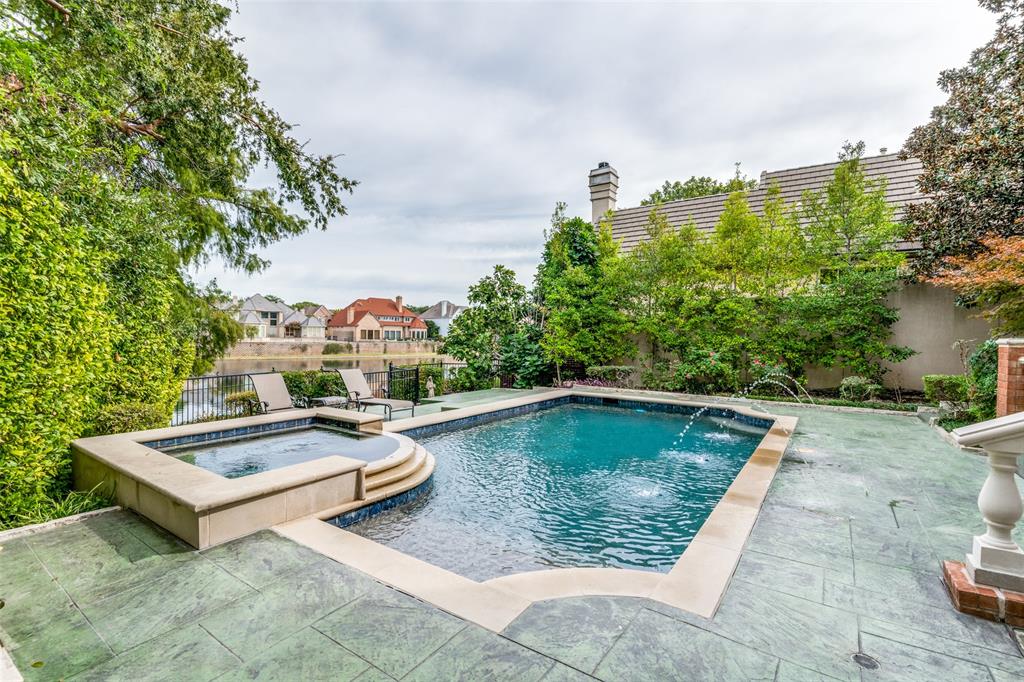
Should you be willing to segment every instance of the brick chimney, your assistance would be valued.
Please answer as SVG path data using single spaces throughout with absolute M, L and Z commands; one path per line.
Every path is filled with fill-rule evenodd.
M 400 314 L 404 312 L 403 305 L 403 297 L 399 294 L 395 299 L 396 306 Z
M 440 306 L 440 315 L 443 319 L 447 317 L 448 307 L 448 300 L 442 300 Z
M 597 167 L 589 172 L 589 184 L 592 207 L 592 222 L 597 225 L 608 210 L 615 211 L 619 177 L 616 170 L 607 162 L 600 162 Z
M 1024 338 L 1006 338 L 997 340 L 998 348 L 998 367 L 996 417 L 1024 411 Z
M 354 320 L 354 307 L 350 306 L 346 311 L 347 324 L 351 325 Z

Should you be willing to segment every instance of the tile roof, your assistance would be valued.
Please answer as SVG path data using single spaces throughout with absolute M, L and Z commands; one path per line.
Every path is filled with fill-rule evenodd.
M 887 178 L 886 200 L 895 210 L 896 218 L 900 219 L 906 205 L 927 201 L 927 197 L 918 191 L 917 179 L 922 171 L 922 163 L 916 159 L 900 160 L 895 153 L 861 158 L 861 166 L 867 179 Z M 798 204 L 805 190 L 820 191 L 830 181 L 839 161 L 829 163 L 762 173 L 758 187 L 748 192 L 748 203 L 755 213 L 761 213 L 767 188 L 773 184 L 778 184 L 785 202 L 791 206 Z M 667 217 L 670 224 L 677 227 L 692 219 L 700 231 L 709 232 L 713 230 L 723 209 L 728 193 L 663 203 L 658 210 Z M 612 236 L 620 242 L 622 251 L 628 251 L 647 237 L 646 226 L 652 206 L 639 206 L 613 212 Z M 920 245 L 914 242 L 900 242 L 896 248 L 907 251 L 916 250 Z
M 331 327 L 346 327 L 356 324 L 365 314 L 371 314 L 384 326 L 398 326 L 419 329 L 425 329 L 426 325 L 417 313 L 405 307 L 400 312 L 395 301 L 391 299 L 370 297 L 365 299 L 358 299 L 335 313 L 327 324 Z M 382 320 L 381 317 L 399 317 L 412 317 L 411 322 Z M 347 323 L 347 312 L 350 308 L 354 309 L 353 323 Z

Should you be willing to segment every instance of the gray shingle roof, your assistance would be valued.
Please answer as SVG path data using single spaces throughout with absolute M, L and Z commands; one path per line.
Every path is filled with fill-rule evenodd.
M 861 158 L 861 166 L 868 179 L 887 178 L 886 197 L 889 204 L 894 207 L 897 219 L 901 218 L 904 206 L 928 200 L 918 190 L 916 181 L 922 170 L 921 162 L 916 159 L 900 160 L 895 153 Z M 791 206 L 798 205 L 804 190 L 819 191 L 832 179 L 835 168 L 839 165 L 839 161 L 829 163 L 762 173 L 758 188 L 748 192 L 748 203 L 755 214 L 762 211 L 767 188 L 773 184 L 778 184 L 785 202 Z M 659 208 L 672 226 L 677 227 L 692 219 L 699 230 L 709 232 L 713 230 L 723 209 L 728 193 L 664 203 Z M 652 206 L 641 206 L 614 211 L 612 230 L 614 238 L 621 242 L 622 251 L 629 251 L 638 243 L 647 239 L 646 226 Z M 896 248 L 907 251 L 914 250 L 920 245 L 913 242 L 900 242 Z
M 445 299 L 436 303 L 423 312 L 420 317 L 425 320 L 452 319 L 467 306 L 458 306 Z M 447 303 L 447 315 L 441 315 L 442 303 Z

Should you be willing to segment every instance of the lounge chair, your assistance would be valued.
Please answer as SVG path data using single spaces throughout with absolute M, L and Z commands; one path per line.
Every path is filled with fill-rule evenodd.
M 415 402 L 405 400 L 396 400 L 374 397 L 365 377 L 360 369 L 339 369 L 338 371 L 345 385 L 350 400 L 356 402 L 356 409 L 365 411 L 367 405 L 378 405 L 384 407 L 386 417 L 390 421 L 395 410 L 400 411 L 409 410 L 414 417 Z
M 293 399 L 288 390 L 282 375 L 278 373 L 270 373 L 266 374 L 254 374 L 248 375 L 251 381 L 257 397 L 254 407 L 254 413 L 268 413 L 291 409 L 298 407 L 306 407 L 305 399 Z

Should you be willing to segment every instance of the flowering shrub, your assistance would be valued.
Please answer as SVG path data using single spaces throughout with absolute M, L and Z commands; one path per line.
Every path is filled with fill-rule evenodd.
M 604 366 L 591 366 L 586 368 L 587 379 L 601 382 L 603 383 L 588 383 L 583 385 L 599 385 L 620 386 L 624 385 L 636 369 L 635 367 L 619 365 L 608 365 Z
M 697 393 L 731 392 L 737 389 L 738 375 L 730 361 L 719 352 L 708 350 L 694 350 L 685 354 L 684 360 L 675 366 L 673 386 L 673 390 Z
M 614 387 L 616 384 L 605 379 L 594 377 L 586 377 L 588 378 L 578 379 L 573 382 L 575 385 L 601 387 Z
M 882 389 L 880 385 L 871 381 L 864 377 L 854 375 L 844 378 L 841 383 L 839 389 L 840 397 L 847 400 L 862 401 L 873 400 Z

